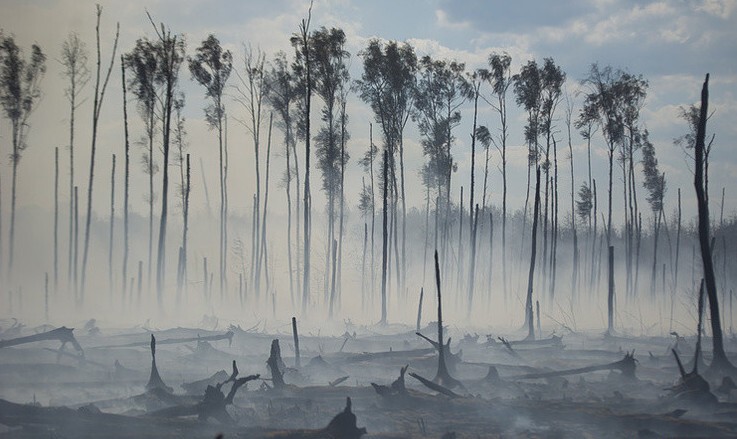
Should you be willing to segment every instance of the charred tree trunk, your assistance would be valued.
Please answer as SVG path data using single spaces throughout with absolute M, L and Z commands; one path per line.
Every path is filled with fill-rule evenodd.
M 388 150 L 384 149 L 383 168 L 383 194 L 382 199 L 383 207 L 382 216 L 383 220 L 382 233 L 382 273 L 381 296 L 381 317 L 380 324 L 385 325 L 387 324 L 387 290 L 387 256 L 388 244 L 387 240 L 388 228 L 388 205 L 387 201 L 388 191 Z
M 709 211 L 704 181 L 706 176 L 704 168 L 705 135 L 708 112 L 708 88 L 709 74 L 707 74 L 702 88 L 700 113 L 697 131 L 695 149 L 694 153 L 695 157 L 694 182 L 698 207 L 698 226 L 699 238 L 706 288 L 709 300 L 712 331 L 713 351 L 713 359 L 710 369 L 717 371 L 734 371 L 734 367 L 727 358 L 723 344 L 723 338 L 720 317 L 716 282 L 711 251 L 709 243 L 710 235 Z
M 96 38 L 97 46 L 97 67 L 93 107 L 92 128 L 92 137 L 90 163 L 87 193 L 87 205 L 85 223 L 85 234 L 81 276 L 80 297 L 80 302 L 84 301 L 86 278 L 86 272 L 88 256 L 92 209 L 92 200 L 94 176 L 98 123 L 105 92 L 112 69 L 116 54 L 119 34 L 119 24 L 117 25 L 116 34 L 109 66 L 101 90 L 100 87 L 100 76 L 101 62 L 100 43 L 99 24 L 102 11 L 102 7 L 98 5 L 97 10 Z M 12 249 L 12 240 L 11 242 L 11 251 Z
M 299 340 L 296 317 L 292 317 L 292 328 L 295 350 L 295 367 L 300 368 L 301 366 Z
M 124 227 L 123 254 L 122 278 L 123 284 L 123 297 L 125 296 L 127 289 L 128 268 L 129 246 L 129 220 L 128 216 L 129 212 L 129 167 L 130 163 L 129 150 L 129 135 L 128 128 L 127 105 L 125 70 L 125 64 L 121 55 L 121 72 L 123 96 L 124 133 L 125 162 L 124 175 L 124 195 L 123 218 Z
M 267 237 L 267 218 L 268 198 L 270 163 L 271 137 L 273 118 L 273 113 L 270 113 L 267 146 L 266 165 L 265 188 L 262 226 L 260 244 L 261 242 L 261 248 L 258 265 L 259 269 L 263 265 L 264 269 L 266 286 L 266 293 L 268 294 L 270 283 L 268 272 L 268 253 L 266 235 Z
M 59 154 L 58 147 L 55 147 L 54 195 L 54 224 L 53 228 L 54 250 L 53 260 L 54 268 L 54 290 L 56 291 L 58 284 L 58 213 L 59 209 L 58 198 L 59 168 Z
M 453 387 L 460 386 L 460 383 L 452 377 L 451 377 L 447 367 L 445 356 L 445 346 L 443 334 L 442 306 L 441 285 L 441 276 L 437 250 L 435 250 L 434 258 L 435 264 L 435 273 L 437 293 L 438 303 L 438 320 L 437 324 L 438 334 L 438 343 L 437 348 L 439 357 L 438 362 L 438 370 L 435 377 L 432 381 L 443 386 L 451 388 Z
M 614 275 L 614 247 L 609 245 L 608 250 L 608 298 L 607 302 L 608 306 L 608 324 L 607 335 L 614 335 L 614 290 L 615 286 Z
M 473 307 L 473 301 L 475 281 L 476 250 L 476 240 L 478 228 L 478 222 L 479 206 L 476 204 L 474 217 L 471 223 L 472 230 L 471 233 L 471 250 L 469 267 L 468 286 L 468 305 L 467 316 L 470 318 Z
M 534 340 L 535 336 L 532 299 L 537 245 L 537 235 L 538 219 L 540 204 L 540 169 L 538 165 L 536 169 L 536 176 L 535 197 L 533 213 L 533 220 L 531 240 L 532 240 L 531 249 L 530 263 L 528 275 L 528 284 L 527 289 L 525 323 L 528 328 L 527 340 Z
M 111 185 L 110 208 L 109 244 L 108 263 L 108 285 L 109 293 L 112 297 L 113 287 L 113 263 L 114 231 L 115 205 L 115 180 L 116 160 L 116 156 L 114 153 L 112 156 Z
M 424 287 L 421 289 L 418 307 L 417 319 L 416 324 L 416 331 L 419 332 L 421 328 L 421 323 L 422 309 L 424 294 Z

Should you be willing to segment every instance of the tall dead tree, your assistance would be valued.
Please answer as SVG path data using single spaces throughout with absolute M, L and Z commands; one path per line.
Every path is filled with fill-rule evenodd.
M 489 81 L 491 82 L 494 95 L 498 101 L 490 106 L 499 114 L 500 126 L 499 141 L 495 144 L 501 156 L 502 190 L 502 272 L 504 297 L 506 297 L 507 283 L 506 238 L 507 206 L 507 139 L 508 135 L 506 94 L 512 82 L 511 65 L 511 56 L 506 53 L 501 54 L 493 53 L 489 55 L 488 61 L 490 68 L 490 72 Z M 485 207 L 485 196 L 483 206 Z
M 54 214 L 53 237 L 54 245 L 53 255 L 54 277 L 54 291 L 56 291 L 58 283 L 58 214 L 59 207 L 58 200 L 59 168 L 59 154 L 58 147 L 55 148 L 54 184 Z M 48 273 L 46 275 L 48 278 Z
M 113 256 L 114 234 L 115 203 L 115 181 L 116 159 L 116 155 L 112 153 L 111 183 L 110 208 L 109 232 L 108 255 L 108 290 L 112 297 L 113 290 Z
M 122 274 L 122 293 L 124 299 L 127 289 L 129 246 L 129 180 L 130 150 L 128 125 L 126 80 L 125 71 L 125 64 L 124 56 L 121 56 L 121 75 L 123 98 L 124 132 L 124 149 L 125 153 L 124 180 L 123 220 L 124 226 Z
M 302 20 L 299 27 L 298 33 L 292 35 L 290 41 L 295 50 L 296 59 L 293 68 L 298 81 L 298 87 L 302 95 L 299 104 L 301 112 L 298 116 L 298 120 L 300 137 L 305 140 L 305 177 L 303 203 L 304 226 L 304 257 L 302 311 L 304 315 L 309 305 L 310 293 L 311 211 L 310 176 L 310 145 L 311 137 L 310 124 L 312 88 L 312 69 L 309 27 L 311 19 L 312 1 L 308 11 L 308 18 Z
M 210 129 L 217 129 L 218 140 L 220 189 L 221 193 L 220 220 L 219 228 L 220 234 L 219 248 L 221 269 L 220 274 L 221 290 L 223 279 L 227 242 L 224 237 L 227 236 L 227 222 L 224 217 L 225 211 L 226 188 L 224 178 L 224 161 L 223 126 L 225 115 L 225 109 L 223 98 L 225 87 L 232 71 L 232 55 L 230 51 L 222 49 L 219 40 L 211 33 L 196 50 L 195 56 L 188 59 L 189 69 L 194 79 L 206 88 L 206 97 L 212 100 L 212 103 L 205 108 L 205 115 Z
M 467 315 L 470 319 L 471 312 L 473 308 L 473 299 L 475 283 L 476 259 L 476 240 L 478 229 L 478 224 L 479 206 L 477 202 L 475 209 L 475 213 L 471 224 L 472 228 L 471 235 L 471 252 L 469 264 L 468 287 L 468 310 Z M 493 237 L 493 228 L 491 233 Z
M 159 69 L 156 76 L 163 89 L 162 116 L 162 130 L 163 170 L 161 208 L 158 239 L 156 280 L 157 300 L 161 311 L 163 304 L 163 294 L 165 286 L 166 262 L 166 243 L 168 220 L 168 189 L 169 181 L 168 174 L 172 127 L 172 116 L 176 99 L 175 95 L 179 77 L 179 70 L 184 58 L 184 40 L 183 36 L 172 34 L 170 29 L 166 28 L 163 23 L 157 29 L 150 15 L 149 19 L 156 30 L 159 62 Z
M 269 126 L 267 138 L 266 164 L 265 185 L 265 190 L 263 212 L 263 216 L 260 242 L 261 246 L 260 252 L 258 260 L 263 262 L 266 286 L 266 294 L 269 293 L 268 257 L 267 236 L 267 211 L 268 205 L 270 164 L 271 150 L 271 139 L 273 120 L 273 113 L 270 113 L 269 118 Z
M 88 59 L 88 51 L 85 44 L 76 33 L 72 32 L 62 44 L 61 56 L 60 62 L 64 68 L 63 74 L 69 81 L 65 90 L 65 94 L 69 102 L 70 117 L 69 122 L 70 133 L 68 149 L 69 149 L 69 223 L 68 246 L 68 263 L 67 286 L 69 287 L 72 278 L 73 242 L 73 227 L 74 219 L 73 215 L 74 191 L 74 151 L 75 119 L 76 111 L 83 102 L 78 101 L 80 94 L 89 81 L 90 75 L 87 65 Z
M 292 250 L 292 181 L 296 172 L 295 127 L 295 116 L 293 107 L 298 98 L 298 92 L 294 76 L 291 71 L 284 52 L 278 52 L 270 66 L 267 76 L 268 85 L 266 98 L 278 117 L 277 126 L 284 134 L 284 141 L 286 164 L 283 179 L 286 193 L 287 209 L 287 253 L 289 276 L 290 297 L 293 307 L 295 303 L 295 287 L 294 276 L 299 277 L 299 263 L 295 264 L 297 268 L 296 274 L 294 270 Z M 299 211 L 297 207 L 297 242 L 299 238 Z M 296 200 L 299 207 L 299 199 L 297 195 Z M 299 192 L 299 184 L 296 188 Z M 295 164 L 293 168 L 292 160 Z
M 384 149 L 382 180 L 381 184 L 383 189 L 382 204 L 383 202 L 382 213 L 382 273 L 381 296 L 381 317 L 380 324 L 387 325 L 387 293 L 386 289 L 387 285 L 387 269 L 388 221 L 388 180 L 389 154 L 388 149 Z
M 15 42 L 14 36 L 0 37 L 0 105 L 11 125 L 12 147 L 11 159 L 12 169 L 11 196 L 11 209 L 8 256 L 8 276 L 12 278 L 12 272 L 14 256 L 17 174 L 18 166 L 23 152 L 27 146 L 27 137 L 30 125 L 28 121 L 41 96 L 40 83 L 46 69 L 45 63 L 46 56 L 38 45 L 32 45 L 30 60 L 25 60 L 22 56 L 22 51 Z
M 116 26 L 116 32 L 109 64 L 104 80 L 101 85 L 101 61 L 100 32 L 99 28 L 102 8 L 98 3 L 96 13 L 96 45 L 97 59 L 95 79 L 95 87 L 93 104 L 92 123 L 92 134 L 90 159 L 87 194 L 87 202 L 85 222 L 85 233 L 81 273 L 80 295 L 79 298 L 80 302 L 84 301 L 87 267 L 92 210 L 92 199 L 94 183 L 95 160 L 96 152 L 98 125 L 105 93 L 115 59 L 120 28 L 119 23 Z
M 705 187 L 705 181 L 707 174 L 704 168 L 705 137 L 708 114 L 708 91 L 709 75 L 707 73 L 701 93 L 701 104 L 695 142 L 694 153 L 695 166 L 694 171 L 694 183 L 698 208 L 698 233 L 707 294 L 708 295 L 712 330 L 713 354 L 713 359 L 710 369 L 715 372 L 725 372 L 734 373 L 735 369 L 727 357 L 723 345 L 723 336 L 720 317 L 716 282 L 710 244 L 710 231 L 709 212 Z

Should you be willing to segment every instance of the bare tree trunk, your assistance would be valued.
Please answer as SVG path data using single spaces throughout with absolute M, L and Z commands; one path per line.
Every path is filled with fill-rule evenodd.
M 429 215 L 430 193 L 430 185 L 428 184 L 426 188 L 426 198 L 425 221 L 425 235 L 423 257 L 423 273 L 422 284 L 424 287 L 426 276 L 427 260 L 427 256 L 429 233 Z
M 579 251 L 575 207 L 575 191 L 574 162 L 572 146 L 570 116 L 567 120 L 568 136 L 568 142 L 570 158 L 571 178 L 571 190 L 570 194 L 571 204 L 571 218 L 573 255 L 571 285 L 571 297 L 573 301 L 577 296 L 578 279 L 579 257 Z
M 79 250 L 78 246 L 79 242 L 79 209 L 78 186 L 75 186 L 73 194 L 74 204 L 74 228 L 73 269 L 73 279 L 75 303 L 78 307 L 80 300 L 79 293 L 79 280 L 78 276 L 79 272 Z
M 87 205 L 85 223 L 85 233 L 80 290 L 80 301 L 83 302 L 85 293 L 87 260 L 88 260 L 89 241 L 91 221 L 93 187 L 98 123 L 105 92 L 113 65 L 117 48 L 119 33 L 119 22 L 117 26 L 116 34 L 109 66 L 101 90 L 100 87 L 100 78 L 101 60 L 100 45 L 99 24 L 102 11 L 102 7 L 98 5 L 97 10 L 96 38 L 97 44 L 97 64 L 92 123 L 92 138 L 89 175 L 87 193 Z
M 478 228 L 478 221 L 479 207 L 476 203 L 474 217 L 471 223 L 472 230 L 471 233 L 471 250 L 468 280 L 468 305 L 467 316 L 470 321 L 471 313 L 473 306 L 473 300 L 475 281 L 476 250 L 476 240 Z
M 250 270 L 250 279 L 252 287 L 255 283 L 255 279 L 257 263 L 256 264 L 257 256 L 257 234 L 258 236 L 257 222 L 259 217 L 258 208 L 255 192 L 252 197 L 252 208 L 251 247 Z M 258 299 L 258 293 L 254 288 L 255 299 Z
M 493 271 L 494 263 L 493 265 L 494 257 L 493 245 L 494 235 L 494 229 L 493 214 L 490 209 L 489 214 L 489 221 L 490 219 L 489 228 L 489 258 L 488 279 L 488 300 L 490 305 L 492 296 L 491 295 L 493 287 Z
M 287 203 L 287 248 L 289 279 L 290 298 L 293 309 L 295 305 L 294 282 L 294 276 L 292 259 L 292 212 L 291 189 L 292 182 L 291 167 L 291 126 L 288 121 L 285 128 L 286 132 L 285 140 L 286 146 L 285 150 L 286 162 L 286 181 L 285 187 Z
M 311 14 L 306 22 L 303 20 L 301 28 L 302 34 L 303 54 L 305 58 L 306 74 L 305 119 L 305 175 L 304 198 L 304 262 L 303 285 L 303 295 L 302 312 L 305 314 L 309 305 L 310 297 L 310 274 L 311 226 L 310 222 L 311 210 L 310 179 L 310 145 L 311 137 L 310 126 L 311 104 L 311 79 L 310 54 L 308 40 L 309 23 L 311 18 Z
M 462 283 L 462 273 L 464 273 L 463 266 L 463 225 L 464 221 L 463 202 L 463 186 L 461 186 L 460 200 L 459 211 L 459 230 L 458 245 L 457 274 L 456 276 L 457 280 L 457 290 L 461 292 L 463 288 Z M 472 206 L 469 206 L 469 210 L 472 210 Z
M 59 208 L 58 201 L 58 193 L 59 171 L 59 154 L 58 147 L 55 147 L 55 160 L 54 183 L 54 233 L 53 231 L 54 239 L 54 291 L 56 291 L 58 286 L 58 215 Z M 48 280 L 48 272 L 47 274 L 47 282 Z M 48 321 L 48 314 L 47 319 Z
M 368 226 L 366 222 L 364 222 L 364 237 L 363 244 L 362 261 L 361 284 L 361 312 L 365 314 L 366 300 L 366 283 L 365 279 L 366 265 L 367 241 L 368 241 Z
M 387 279 L 387 250 L 388 218 L 387 213 L 388 205 L 387 201 L 388 191 L 388 150 L 384 149 L 383 168 L 383 209 L 382 213 L 383 219 L 382 248 L 382 273 L 381 296 L 381 319 L 379 323 L 383 325 L 387 324 L 387 299 L 386 295 Z
M 712 331 L 713 353 L 713 359 L 710 369 L 717 371 L 734 371 L 734 367 L 727 357 L 723 345 L 723 340 L 718 301 L 717 288 L 709 242 L 710 234 L 709 212 L 704 179 L 708 173 L 704 169 L 705 132 L 708 114 L 708 88 L 709 74 L 707 74 L 702 88 L 701 97 L 700 117 L 697 129 L 695 149 L 694 153 L 695 157 L 694 182 L 698 207 L 698 225 L 699 239 L 707 293 L 709 300 Z
M 534 276 L 536 257 L 538 219 L 540 204 L 540 169 L 538 165 L 536 169 L 536 176 L 535 197 L 533 213 L 533 220 L 531 240 L 531 250 L 530 263 L 528 275 L 528 284 L 527 289 L 525 323 L 528 328 L 528 334 L 527 339 L 534 340 L 535 336 L 532 299 L 534 280 Z
M 337 255 L 337 247 L 338 245 L 337 240 L 333 239 L 332 242 L 332 266 L 331 285 L 331 289 L 329 303 L 329 318 L 332 320 L 336 297 L 336 281 L 337 261 L 336 263 Z
M 678 188 L 678 208 L 677 223 L 676 246 L 675 256 L 674 273 L 674 290 L 673 294 L 675 295 L 678 290 L 678 283 L 679 261 L 680 246 L 681 228 L 682 215 L 681 202 L 681 190 L 682 189 Z
M 555 295 L 557 268 L 557 253 L 558 239 L 559 225 L 558 221 L 559 215 L 558 179 L 557 145 L 557 143 L 553 137 L 554 166 L 553 187 L 553 198 L 554 204 L 553 213 L 552 236 L 551 263 L 551 276 L 550 293 L 551 299 L 554 299 Z
M 340 174 L 339 227 L 338 267 L 337 270 L 337 299 L 339 308 L 342 302 L 342 273 L 344 226 L 345 206 L 345 195 L 344 191 L 345 175 L 346 117 L 346 103 L 344 98 L 341 104 L 341 137 L 340 142 L 341 146 L 340 157 Z M 402 250 L 403 256 L 403 273 L 404 271 L 404 254 L 405 250 L 404 235 L 403 236 Z M 403 196 L 403 216 L 404 214 L 404 194 Z M 403 234 L 404 232 L 404 223 L 403 225 Z
M 129 246 L 129 192 L 129 136 L 128 129 L 127 106 L 125 70 L 125 64 L 121 55 L 121 72 L 123 96 L 124 133 L 125 160 L 124 183 L 124 204 L 123 208 L 124 224 L 123 259 L 122 277 L 123 285 L 122 293 L 124 298 L 126 293 L 127 289 Z
M 261 254 L 259 257 L 259 267 L 263 263 L 264 267 L 266 287 L 266 291 L 268 294 L 270 283 L 268 272 L 268 264 L 267 257 L 268 259 L 267 242 L 266 238 L 267 236 L 267 218 L 268 198 L 270 163 L 271 137 L 273 118 L 273 113 L 270 112 L 268 138 L 267 143 L 266 164 L 265 189 L 263 215 L 261 238 Z
M 598 202 L 596 185 L 596 181 L 594 178 L 593 181 L 593 236 L 591 248 L 591 270 L 589 290 L 593 291 L 596 280 L 597 275 L 596 266 L 596 242 L 598 237 L 597 222 L 597 217 L 598 213 L 597 210 Z
M 181 269 L 180 277 L 181 281 L 180 292 L 183 287 L 186 292 L 188 282 L 187 281 L 188 230 L 189 228 L 189 201 L 191 189 L 191 179 L 190 154 L 187 154 L 186 159 L 186 177 L 184 193 L 183 225 L 182 248 Z
M 607 302 L 608 306 L 608 324 L 607 335 L 614 335 L 614 290 L 615 286 L 614 275 L 614 247 L 609 245 L 608 250 L 608 298 Z
M 114 153 L 112 157 L 111 184 L 110 209 L 109 245 L 108 262 L 108 284 L 109 292 L 112 300 L 113 286 L 113 252 L 114 240 L 113 242 L 114 234 L 115 202 L 115 180 L 116 156 Z

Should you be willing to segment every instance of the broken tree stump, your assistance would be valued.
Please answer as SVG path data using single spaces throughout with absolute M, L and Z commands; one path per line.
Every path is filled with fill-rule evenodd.
M 328 438 L 343 439 L 360 439 L 361 436 L 367 434 L 366 427 L 357 428 L 357 419 L 354 413 L 352 413 L 352 406 L 351 397 L 346 397 L 346 406 L 343 411 L 334 417 L 323 431 Z
M 167 418 L 197 415 L 200 421 L 205 421 L 211 418 L 216 420 L 223 424 L 231 424 L 235 422 L 226 410 L 226 406 L 232 404 L 237 390 L 248 382 L 259 379 L 260 375 L 250 375 L 246 377 L 237 378 L 239 372 L 235 360 L 233 360 L 232 367 L 232 373 L 228 379 L 213 386 L 209 384 L 205 391 L 202 401 L 194 405 L 169 407 L 149 414 L 149 416 Z M 231 382 L 233 383 L 227 397 L 222 391 L 222 386 Z
M 163 390 L 169 393 L 173 393 L 173 389 L 165 384 L 158 371 L 156 363 L 156 341 L 155 336 L 151 333 L 150 350 L 151 348 L 152 361 L 151 370 L 149 380 L 146 386 L 146 390 L 150 391 L 157 390 Z
M 711 392 L 709 383 L 698 373 L 696 361 L 691 372 L 686 372 L 676 350 L 671 350 L 674 356 L 681 376 L 677 384 L 668 389 L 671 393 L 672 398 L 679 401 L 686 401 L 698 404 L 716 404 L 718 400 L 716 396 Z M 695 354 L 698 356 L 698 352 Z
M 282 370 L 284 365 L 280 352 L 280 348 L 278 339 L 273 339 L 271 345 L 270 355 L 266 362 L 271 374 L 273 388 L 278 390 L 283 389 L 286 385 L 283 378 L 283 374 Z
M 399 376 L 390 386 L 380 385 L 372 382 L 371 385 L 373 387 L 377 394 L 383 397 L 392 397 L 405 396 L 408 394 L 407 390 L 405 386 L 405 374 L 409 366 L 410 365 L 406 365 L 401 367 Z
M 435 250 L 434 258 L 435 262 L 435 271 L 438 305 L 438 336 L 437 345 L 433 344 L 438 350 L 438 369 L 433 382 L 451 388 L 458 387 L 462 387 L 461 383 L 450 375 L 446 362 L 443 341 L 442 301 L 441 290 L 441 277 L 437 250 Z

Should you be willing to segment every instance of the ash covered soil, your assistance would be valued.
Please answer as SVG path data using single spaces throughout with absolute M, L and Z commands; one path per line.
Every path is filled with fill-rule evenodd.
M 208 324 L 209 328 L 99 328 L 94 321 L 71 332 L 80 349 L 58 332 L 44 340 L 54 327 L 27 328 L 16 322 L 3 321 L 0 340 L 0 438 L 164 438 L 168 437 L 225 438 L 530 438 L 737 437 L 737 388 L 732 371 L 710 369 L 710 339 L 701 340 L 706 350 L 693 370 L 697 338 L 677 335 L 640 337 L 594 333 L 545 333 L 541 339 L 524 341 L 524 334 L 472 334 L 451 325 L 444 330 L 443 362 L 441 366 L 436 322 L 419 329 L 397 325 L 364 327 L 347 324 L 342 336 L 326 336 L 306 330 L 299 333 L 299 363 L 290 323 L 270 328 L 260 322 L 241 326 Z M 725 337 L 727 352 L 737 352 L 737 338 Z M 12 340 L 31 340 L 13 346 Z

